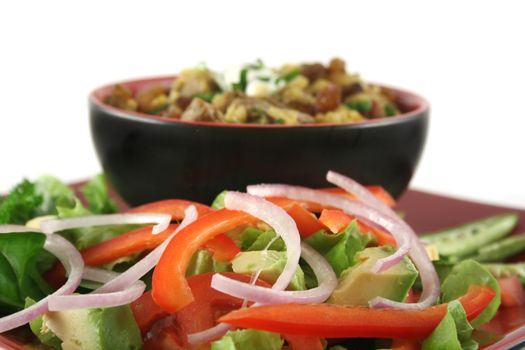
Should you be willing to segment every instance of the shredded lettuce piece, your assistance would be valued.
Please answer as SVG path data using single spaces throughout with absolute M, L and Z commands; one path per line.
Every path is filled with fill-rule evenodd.
M 497 281 L 489 271 L 479 263 L 473 260 L 465 260 L 455 266 L 442 283 L 441 290 L 442 294 L 441 299 L 442 302 L 448 302 L 457 299 L 466 293 L 470 285 L 477 285 L 486 286 L 492 289 L 496 292 L 496 296 L 489 304 L 486 308 L 478 317 L 471 321 L 471 325 L 475 328 L 489 321 L 493 318 L 497 311 L 501 301 L 499 285 Z
M 35 216 L 38 208 L 43 202 L 43 197 L 36 189 L 34 184 L 25 179 L 23 181 L 16 185 L 4 199 L 0 203 L 0 224 L 18 224 L 22 225 Z
M 473 328 L 467 320 L 466 314 L 461 304 L 458 300 L 449 301 L 447 308 L 447 313 L 440 323 L 428 338 L 423 341 L 422 346 L 422 350 L 475 350 L 478 348 L 478 343 L 471 339 Z
M 25 233 L 9 233 L 0 235 L 0 308 L 1 312 L 18 310 L 24 308 L 26 298 L 29 297 L 35 300 L 39 300 L 51 292 L 52 290 L 42 278 L 37 268 L 37 257 L 43 250 L 44 243 L 46 238 L 44 234 L 33 232 Z
M 109 194 L 108 189 L 106 178 L 104 174 L 98 174 L 91 179 L 87 184 L 83 186 L 80 190 L 84 196 L 88 204 L 89 209 L 92 213 L 99 214 L 108 214 L 117 212 L 118 210 L 116 203 L 111 199 Z
M 324 256 L 331 265 L 338 276 L 349 267 L 356 264 L 356 254 L 364 249 L 373 241 L 373 237 L 369 234 L 361 234 L 357 221 L 353 220 L 345 230 L 338 234 L 329 233 L 325 231 L 321 231 L 312 235 L 305 240 L 311 246 Z
M 212 350 L 242 350 L 246 349 L 269 350 L 281 350 L 284 343 L 279 334 L 265 331 L 247 329 L 243 330 L 229 331 L 219 340 L 212 342 L 211 347 Z

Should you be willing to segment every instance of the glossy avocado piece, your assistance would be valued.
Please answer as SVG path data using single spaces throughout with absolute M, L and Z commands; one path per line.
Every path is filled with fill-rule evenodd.
M 269 283 L 273 284 L 282 272 L 286 263 L 286 252 L 271 250 L 264 251 L 251 251 L 239 253 L 232 261 L 232 267 L 234 272 L 244 274 L 252 274 L 260 271 L 259 278 Z M 292 290 L 305 290 L 305 283 L 304 274 L 301 268 L 299 266 L 287 289 Z
M 372 272 L 372 268 L 379 259 L 389 256 L 394 252 L 393 248 L 384 246 L 380 247 L 366 248 L 357 254 L 357 264 L 345 270 L 339 279 L 339 283 L 327 302 L 336 304 L 368 306 L 368 302 L 373 298 L 379 296 L 396 301 L 403 301 L 418 275 L 418 273 L 412 262 L 406 257 L 397 264 L 386 270 L 380 273 L 376 273 Z
M 129 350 L 142 349 L 142 340 L 140 331 L 136 323 L 129 305 L 119 306 L 120 307 L 70 310 L 55 312 L 49 312 L 44 315 L 45 326 L 63 341 L 61 345 L 63 350 L 112 350 L 116 349 Z

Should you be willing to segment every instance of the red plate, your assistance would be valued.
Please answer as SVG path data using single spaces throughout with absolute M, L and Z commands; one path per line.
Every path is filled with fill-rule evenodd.
M 405 213 L 407 222 L 413 227 L 416 232 L 422 233 L 453 226 L 492 215 L 512 211 L 518 213 L 520 217 L 519 223 L 515 233 L 525 232 L 525 210 L 488 205 L 413 190 L 409 190 L 401 197 L 397 208 Z M 483 328 L 487 335 L 492 334 L 492 338 L 498 341 L 482 348 L 486 350 L 505 349 L 518 349 L 525 344 L 525 307 L 517 307 L 515 308 L 502 308 L 491 322 Z M 0 349 L 22 349 L 21 345 L 16 344 L 0 335 Z M 516 260 L 525 260 L 525 253 Z
M 511 211 L 519 214 L 519 221 L 514 233 L 525 233 L 525 210 L 484 204 L 447 197 L 409 189 L 400 199 L 397 208 L 406 214 L 406 220 L 418 234 L 459 225 L 465 222 L 483 218 L 492 215 Z M 525 307 L 515 307 L 511 308 L 502 308 L 490 323 L 481 328 L 496 336 L 497 342 L 481 348 L 485 350 L 508 349 L 521 349 L 525 344 Z M 525 261 L 525 253 L 512 260 Z

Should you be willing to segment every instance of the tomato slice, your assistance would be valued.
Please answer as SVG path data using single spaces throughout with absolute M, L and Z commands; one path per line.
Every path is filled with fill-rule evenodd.
M 525 304 L 525 292 L 518 277 L 514 276 L 503 278 L 498 279 L 498 283 L 500 287 L 501 293 L 501 305 L 507 307 L 511 307 L 523 305 Z
M 179 344 L 179 346 L 187 346 L 186 335 L 207 329 L 216 325 L 219 317 L 242 306 L 244 300 L 236 298 L 215 290 L 211 288 L 211 280 L 214 273 L 206 273 L 189 277 L 187 281 L 189 287 L 193 293 L 194 301 L 171 315 L 155 303 L 150 292 L 146 292 L 138 299 L 131 304 L 131 308 L 137 323 L 143 335 L 150 331 L 161 335 L 166 331 L 171 334 L 167 337 L 163 337 L 163 342 Z M 223 272 L 222 274 L 233 279 L 247 283 L 251 280 L 250 276 L 229 272 Z M 165 318 L 170 316 L 170 320 L 159 325 L 152 327 L 156 322 Z M 256 284 L 265 287 L 270 287 L 269 284 L 261 280 L 257 280 Z
M 324 225 L 330 229 L 333 233 L 339 233 L 349 225 L 352 221 L 356 219 L 355 217 L 347 214 L 337 209 L 324 209 L 321 214 L 319 221 Z M 389 234 L 383 231 L 365 224 L 359 220 L 357 221 L 359 228 L 362 233 L 370 233 L 374 236 L 376 240 L 379 245 L 390 245 L 395 246 L 396 242 L 394 238 Z
M 419 342 L 413 340 L 399 339 L 394 339 L 391 346 L 390 350 L 419 350 L 421 347 Z
M 227 232 L 239 226 L 257 221 L 257 219 L 243 212 L 223 209 L 210 213 L 190 224 L 180 231 L 170 242 L 155 269 L 153 274 L 152 285 L 152 294 L 153 298 L 157 304 L 167 311 L 172 313 L 176 312 L 185 306 L 191 303 L 194 299 L 192 292 L 186 281 L 185 273 L 190 260 L 194 253 L 208 241 L 220 234 Z
M 313 304 L 309 305 L 293 304 L 281 304 L 236 310 L 220 318 L 219 321 L 239 327 L 264 330 L 287 334 L 305 335 L 329 338 L 383 338 L 422 339 L 428 336 L 440 322 L 447 312 L 447 304 L 442 304 L 422 310 L 373 309 L 369 308 L 326 304 Z M 471 286 L 466 294 L 459 299 L 462 304 L 469 320 L 478 316 L 492 300 L 496 294 L 493 290 L 486 287 L 476 286 Z
M 0 349 L 13 350 L 22 350 L 26 349 L 26 346 L 20 343 L 5 336 L 0 334 Z

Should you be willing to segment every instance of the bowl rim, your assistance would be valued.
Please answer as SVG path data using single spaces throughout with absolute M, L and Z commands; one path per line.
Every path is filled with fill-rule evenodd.
M 114 85 L 121 84 L 125 86 L 134 85 L 146 86 L 158 84 L 170 85 L 178 75 L 160 75 L 119 81 L 102 85 L 93 90 L 89 95 L 89 103 L 110 115 L 122 118 L 135 120 L 147 123 L 164 124 L 226 128 L 239 128 L 288 129 L 338 127 L 358 128 L 382 126 L 400 123 L 423 116 L 430 110 L 429 102 L 422 96 L 408 90 L 387 85 L 371 82 L 367 82 L 369 83 L 405 96 L 413 101 L 417 107 L 408 112 L 391 117 L 386 117 L 375 119 L 370 119 L 359 122 L 333 123 L 315 123 L 288 125 L 286 124 L 250 124 L 195 121 L 187 121 L 139 112 L 121 109 L 110 105 L 103 102 L 102 98 Z

